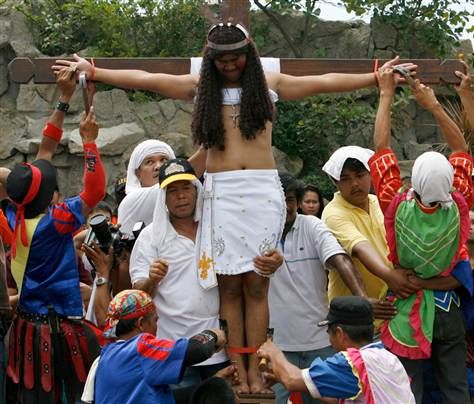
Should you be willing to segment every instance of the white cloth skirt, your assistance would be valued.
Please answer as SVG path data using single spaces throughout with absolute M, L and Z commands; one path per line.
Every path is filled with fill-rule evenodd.
M 212 276 L 208 271 L 213 271 L 218 274 L 235 275 L 258 270 L 254 267 L 253 260 L 257 255 L 263 255 L 270 250 L 276 248 L 280 240 L 285 221 L 286 209 L 284 196 L 277 170 L 270 169 L 260 170 L 239 170 L 205 174 L 203 210 L 199 228 L 197 244 L 199 275 L 202 281 L 203 275 L 209 275 L 209 281 Z

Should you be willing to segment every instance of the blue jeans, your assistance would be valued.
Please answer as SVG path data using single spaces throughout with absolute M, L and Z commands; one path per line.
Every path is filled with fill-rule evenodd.
M 322 359 L 328 358 L 336 353 L 331 346 L 330 346 L 319 349 L 307 351 L 295 352 L 284 351 L 287 360 L 294 365 L 301 369 L 309 368 L 314 359 L 318 357 Z M 275 404 L 286 404 L 291 393 L 281 384 L 276 384 L 272 388 L 276 396 Z M 321 403 L 321 401 L 315 399 L 308 393 L 302 393 L 303 403 L 306 404 L 310 404 Z

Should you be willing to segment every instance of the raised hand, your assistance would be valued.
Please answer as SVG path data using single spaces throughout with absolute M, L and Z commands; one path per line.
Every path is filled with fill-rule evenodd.
M 413 86 L 412 84 L 411 89 L 417 103 L 422 107 L 427 110 L 432 112 L 436 108 L 440 105 L 434 93 L 433 89 L 423 84 L 419 80 L 415 80 Z
M 461 97 L 466 95 L 470 95 L 472 92 L 472 79 L 471 68 L 466 62 L 462 61 L 461 61 L 466 68 L 466 74 L 462 72 L 458 71 L 455 71 L 455 75 L 461 78 L 461 83 L 459 85 L 455 85 L 453 86 L 456 91 Z
M 79 131 L 81 137 L 84 144 L 89 143 L 95 142 L 98 135 L 99 130 L 99 126 L 96 121 L 95 118 L 94 108 L 91 106 L 89 113 L 87 114 L 84 112 L 81 119 Z
M 62 95 L 64 95 L 67 99 L 71 98 L 76 88 L 76 81 L 75 77 L 74 72 L 71 68 L 67 67 L 63 67 L 63 68 L 54 72 L 56 76 L 56 82 L 59 89 Z

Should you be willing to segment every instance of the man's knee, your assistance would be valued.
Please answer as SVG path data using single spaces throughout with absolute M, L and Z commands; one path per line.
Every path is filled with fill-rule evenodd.
M 268 291 L 268 279 L 262 278 L 256 281 L 251 279 L 247 279 L 244 281 L 243 288 L 246 297 L 250 298 L 254 300 L 260 300 L 267 299 Z
M 229 278 L 224 280 L 219 280 L 219 291 L 221 300 L 230 300 L 241 299 L 243 295 L 242 284 L 241 279 L 232 279 L 227 276 L 225 276 Z

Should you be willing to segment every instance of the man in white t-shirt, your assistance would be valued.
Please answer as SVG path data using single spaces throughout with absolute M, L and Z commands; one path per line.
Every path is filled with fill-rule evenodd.
M 324 359 L 334 354 L 326 331 L 316 325 L 326 317 L 328 312 L 327 277 L 326 267 L 338 271 L 348 288 L 357 296 L 367 296 L 360 275 L 353 265 L 351 260 L 321 220 L 314 216 L 296 214 L 304 192 L 303 184 L 291 175 L 286 173 L 280 173 L 280 178 L 285 195 L 287 210 L 287 216 L 281 242 L 284 259 L 284 263 L 271 279 L 269 292 L 270 326 L 274 328 L 274 341 L 284 353 L 287 359 L 299 368 L 307 368 L 316 357 Z M 286 404 L 290 393 L 279 383 L 274 386 L 277 404 Z M 303 403 L 320 403 L 306 393 L 302 393 Z
M 204 289 L 199 285 L 195 248 L 195 241 L 201 210 L 196 208 L 196 203 L 202 190 L 201 184 L 197 179 L 189 162 L 183 159 L 174 159 L 167 162 L 159 169 L 159 184 L 163 192 L 159 192 L 153 216 L 153 222 L 140 233 L 132 252 L 130 264 L 130 274 L 133 287 L 146 291 L 153 296 L 159 315 L 158 338 L 174 339 L 192 336 L 204 329 L 219 327 L 219 295 L 218 288 Z M 189 391 L 188 387 L 197 384 L 228 364 L 226 353 L 221 350 L 205 362 L 187 369 L 179 388 L 175 389 L 175 398 L 178 403 Z M 258 258 L 258 263 L 262 271 L 271 274 L 281 265 L 282 257 L 275 251 L 272 255 Z

